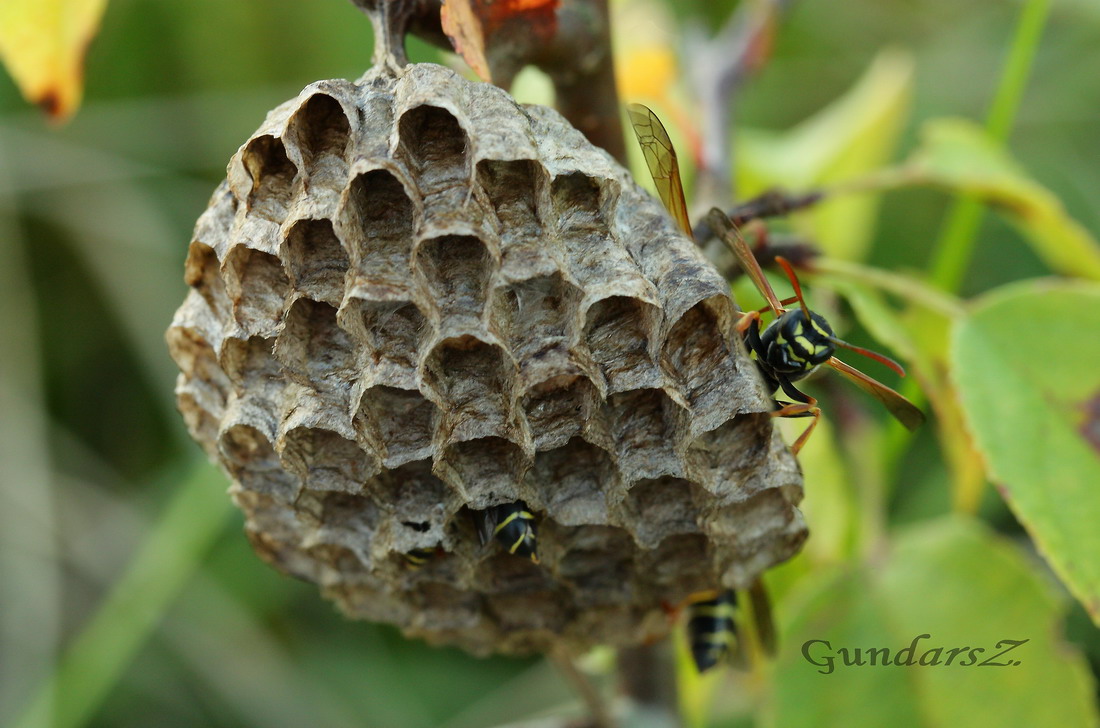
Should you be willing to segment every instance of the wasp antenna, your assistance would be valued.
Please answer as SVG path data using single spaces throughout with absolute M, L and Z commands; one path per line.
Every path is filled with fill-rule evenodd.
M 782 256 L 776 256 L 775 260 L 784 270 L 793 286 L 797 299 L 807 319 L 810 319 L 810 311 L 804 299 L 799 280 L 788 260 Z
M 906 375 L 902 366 L 892 359 L 886 356 L 870 350 L 850 344 L 844 341 L 834 337 L 829 337 L 829 341 L 835 345 L 852 351 L 879 362 L 890 368 L 903 377 Z

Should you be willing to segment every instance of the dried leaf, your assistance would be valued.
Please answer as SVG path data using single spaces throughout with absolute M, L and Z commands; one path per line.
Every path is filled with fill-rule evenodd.
M 455 49 L 482 80 L 491 81 L 494 62 L 494 50 L 499 46 L 508 45 L 508 55 L 523 54 L 531 48 L 539 46 L 551 40 L 557 31 L 556 12 L 560 0 L 445 0 L 441 13 L 442 28 Z
M 82 95 L 84 58 L 89 44 L 98 28 L 107 0 L 7 0 L 0 4 L 0 58 L 5 64 L 27 100 L 40 106 L 53 120 L 62 121 L 70 117 L 79 104 Z
M 467 63 L 482 80 L 491 81 L 491 74 L 485 54 L 485 34 L 481 21 L 473 7 L 477 0 L 446 0 L 441 10 L 441 23 L 444 31 L 455 50 Z

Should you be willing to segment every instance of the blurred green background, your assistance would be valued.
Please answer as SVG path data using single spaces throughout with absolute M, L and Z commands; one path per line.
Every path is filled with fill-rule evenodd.
M 58 650 L 80 632 L 187 478 L 203 478 L 213 493 L 227 486 L 188 437 L 173 402 L 176 367 L 167 355 L 162 335 L 186 292 L 181 273 L 192 227 L 233 153 L 272 108 L 317 78 L 358 77 L 370 63 L 369 21 L 346 0 L 110 1 L 101 31 L 88 53 L 86 101 L 71 124 L 56 130 L 25 104 L 7 76 L 0 73 L 0 499 L 0 724 L 8 725 L 51 672 Z M 87 723 L 99 726 L 477 726 L 509 722 L 573 703 L 573 696 L 551 667 L 539 660 L 481 659 L 404 640 L 394 629 L 346 621 L 308 585 L 283 577 L 251 554 L 238 515 L 220 494 L 207 510 L 215 544 L 126 668 Z M 910 149 L 921 120 L 949 114 L 984 119 L 1021 3 L 1004 0 L 800 0 L 779 28 L 773 59 L 745 90 L 739 120 L 749 126 L 783 130 L 846 91 L 883 47 L 900 46 L 916 57 L 914 107 L 899 149 Z M 1100 6 L 1093 0 L 1057 0 L 1008 146 L 1034 177 L 1060 197 L 1071 215 L 1100 237 Z M 949 198 L 932 190 L 886 194 L 870 261 L 887 268 L 925 268 Z M 962 293 L 971 295 L 1003 282 L 1047 273 L 1033 253 L 1007 225 L 988 215 Z M 733 1 L 676 3 L 678 15 L 721 21 Z M 906 461 L 912 473 L 942 467 L 926 434 Z M 440 53 L 413 41 L 412 58 L 439 61 Z M 923 509 L 944 508 L 936 495 L 909 494 Z M 1095 643 L 1095 630 L 1076 612 L 1077 636 Z M 994 507 L 994 521 L 1009 533 L 1015 528 L 1006 510 Z

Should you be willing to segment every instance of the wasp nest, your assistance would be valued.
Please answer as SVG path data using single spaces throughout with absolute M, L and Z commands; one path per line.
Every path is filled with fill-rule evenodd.
M 228 176 L 199 220 L 185 267 L 190 291 L 167 335 L 179 368 L 178 403 L 193 436 L 229 473 L 254 546 L 263 557 L 290 574 L 316 583 L 350 615 L 396 624 L 408 633 L 477 652 L 538 650 L 560 640 L 577 649 L 597 643 L 630 645 L 666 629 L 661 605 L 719 585 L 741 587 L 797 550 L 805 535 L 798 467 L 771 427 L 770 402 L 739 342 L 727 284 L 628 173 L 549 108 L 519 105 L 495 86 L 469 82 L 440 66 L 421 64 L 358 81 L 319 81 L 273 112 L 229 164 Z M 537 523 L 537 564 L 478 532 L 498 506 L 524 502 Z

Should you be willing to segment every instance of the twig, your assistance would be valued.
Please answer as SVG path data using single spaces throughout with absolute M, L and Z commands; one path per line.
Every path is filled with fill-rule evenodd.
M 632 709 L 644 714 L 647 721 L 646 725 L 674 728 L 680 724 L 678 716 L 678 702 L 668 639 L 654 644 L 620 649 L 617 656 L 618 670 L 622 692 L 633 701 Z
M 689 30 L 687 41 L 687 58 L 688 80 L 701 109 L 701 156 L 695 195 L 697 207 L 723 206 L 733 195 L 733 154 L 730 142 L 732 125 L 738 92 L 747 76 L 759 61 L 759 52 L 778 14 L 789 4 L 789 0 L 760 0 L 756 2 L 743 2 L 713 39 L 704 39 L 699 28 Z
M 796 195 L 785 193 L 779 190 L 769 190 L 728 210 L 726 215 L 737 227 L 742 227 L 751 220 L 786 215 L 813 205 L 822 200 L 826 194 L 822 189 Z M 705 217 L 693 226 L 693 237 L 702 246 L 716 235 Z
M 550 651 L 549 656 L 551 660 L 562 674 L 573 686 L 587 706 L 592 718 L 592 727 L 597 728 L 614 728 L 614 724 L 606 703 L 596 686 L 577 668 L 571 655 L 563 648 L 558 647 Z
M 595 145 L 604 149 L 621 163 L 625 164 L 625 146 L 610 38 L 610 19 L 607 0 L 563 0 L 558 15 L 558 30 L 555 43 L 545 53 L 533 57 L 533 62 L 551 76 L 555 86 L 558 110 Z

